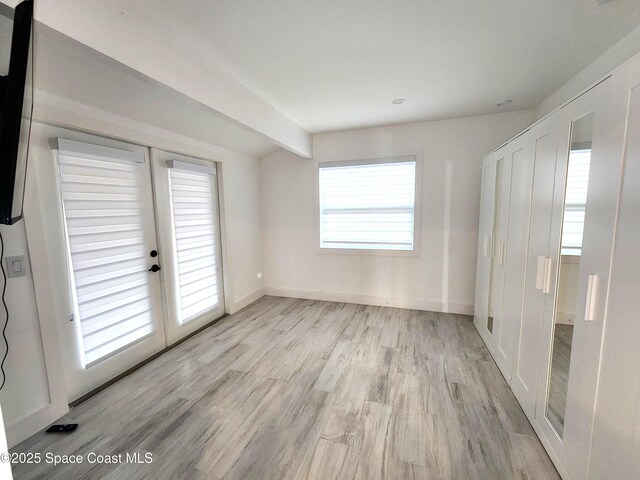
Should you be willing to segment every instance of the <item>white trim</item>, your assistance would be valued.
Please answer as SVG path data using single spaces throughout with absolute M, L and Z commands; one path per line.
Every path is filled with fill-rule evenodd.
M 72 140 L 64 138 L 52 138 L 50 141 L 51 150 L 57 151 L 59 155 L 70 157 L 81 158 L 111 162 L 118 161 L 129 163 L 145 163 L 145 155 L 139 152 L 109 147 Z
M 266 295 L 264 288 L 261 288 L 249 294 L 234 302 L 229 306 L 228 311 L 229 314 L 233 314 L 244 308 L 249 305 Z
M 40 431 L 44 426 L 48 425 L 57 419 L 65 415 L 69 410 L 67 403 L 62 404 L 58 403 L 50 403 L 28 413 L 20 418 L 16 419 L 10 424 L 5 425 L 8 446 L 11 448 L 26 439 Z
M 468 304 L 426 300 L 416 298 L 394 297 L 375 295 L 351 293 L 328 291 L 296 289 L 276 287 L 264 287 L 265 295 L 293 298 L 301 298 L 306 299 L 350 303 L 398 308 L 445 313 L 459 314 L 472 316 L 474 307 L 472 304 Z
M 336 168 L 363 165 L 372 165 L 396 163 L 407 163 L 416 161 L 416 155 L 405 155 L 403 156 L 393 156 L 368 158 L 364 158 L 356 160 L 328 161 L 319 162 L 318 167 L 321 168 Z

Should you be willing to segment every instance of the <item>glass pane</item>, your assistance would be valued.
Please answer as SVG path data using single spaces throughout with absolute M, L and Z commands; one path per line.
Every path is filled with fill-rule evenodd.
M 218 256 L 219 240 L 217 233 L 218 214 L 217 205 L 217 193 L 215 179 L 212 174 L 171 168 L 170 173 L 171 196 L 178 277 L 177 279 L 180 307 L 180 323 L 185 324 L 218 307 L 221 301 L 219 294 L 220 290 L 219 260 Z
M 546 414 L 547 418 L 561 437 L 563 436 L 567 392 L 569 376 L 573 333 L 575 319 L 578 278 L 587 196 L 594 114 L 592 113 L 572 123 L 571 147 L 569 152 L 563 216 L 562 236 L 554 319 L 554 332 Z
M 494 291 L 496 287 L 495 275 L 498 264 L 500 251 L 498 248 L 498 239 L 500 238 L 501 198 L 502 173 L 504 160 L 501 159 L 496 162 L 496 174 L 493 213 L 493 248 L 490 265 L 489 290 L 488 312 L 487 321 L 487 328 L 490 333 L 493 333 L 494 320 L 498 306 L 496 304 L 496 295 Z

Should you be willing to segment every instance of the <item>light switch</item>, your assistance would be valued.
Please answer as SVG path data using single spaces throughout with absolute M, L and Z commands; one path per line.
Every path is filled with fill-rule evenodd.
M 9 278 L 25 276 L 27 270 L 26 266 L 25 255 L 20 256 L 6 257 L 5 261 L 6 265 L 7 277 Z

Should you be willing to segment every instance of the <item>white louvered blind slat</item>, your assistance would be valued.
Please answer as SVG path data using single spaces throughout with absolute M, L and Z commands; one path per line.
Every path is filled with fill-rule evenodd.
M 144 243 L 143 200 L 139 187 L 140 166 L 125 155 L 119 157 L 118 150 L 113 149 L 113 158 L 109 157 L 111 150 L 104 148 L 99 159 L 83 156 L 82 151 L 58 151 L 61 190 L 72 273 L 76 311 L 81 327 L 85 366 L 89 367 L 140 341 L 154 333 L 151 291 Z
M 562 236 L 562 254 L 569 255 L 579 255 L 581 253 L 586 207 L 590 166 L 591 149 L 585 149 L 583 150 L 574 150 L 570 152 L 568 166 Z
M 319 173 L 320 189 L 320 248 L 381 249 L 386 250 L 414 250 L 414 219 L 416 162 L 414 157 L 405 157 L 401 161 L 343 164 L 321 164 Z
M 218 220 L 217 203 L 217 190 L 213 168 L 205 167 L 170 161 L 168 164 L 170 168 L 171 198 L 177 266 L 177 280 L 181 322 L 184 324 L 219 306 L 221 299 L 219 295 L 219 269 L 217 224 Z

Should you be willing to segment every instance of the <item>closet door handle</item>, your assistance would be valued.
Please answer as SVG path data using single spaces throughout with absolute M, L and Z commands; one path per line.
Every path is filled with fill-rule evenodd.
M 505 265 L 506 255 L 506 243 L 504 242 L 500 242 L 499 260 L 499 264 L 500 266 L 504 266 Z
M 544 285 L 543 289 L 543 293 L 546 294 L 550 293 L 552 267 L 553 262 L 551 258 L 546 258 L 545 264 Z
M 544 288 L 546 268 L 546 257 L 542 256 L 537 256 L 537 264 L 536 279 L 535 288 L 542 291 Z
M 588 280 L 586 296 L 585 314 L 584 321 L 592 321 L 596 320 L 596 304 L 598 281 L 598 275 L 589 275 Z

